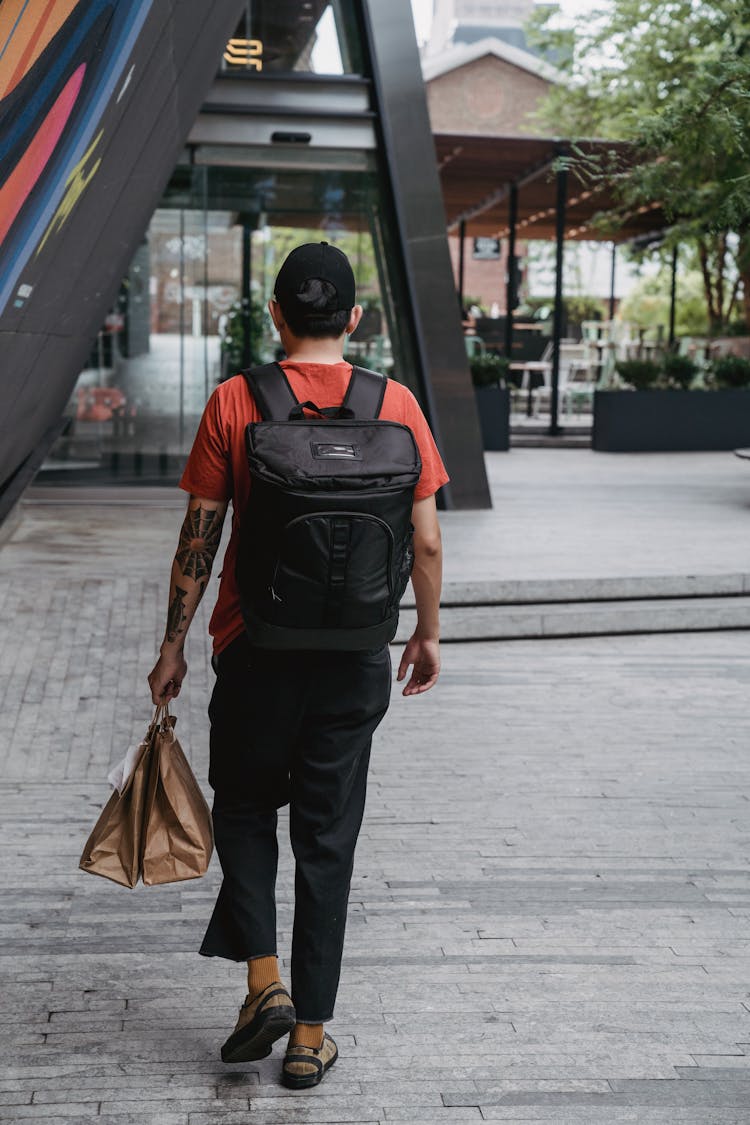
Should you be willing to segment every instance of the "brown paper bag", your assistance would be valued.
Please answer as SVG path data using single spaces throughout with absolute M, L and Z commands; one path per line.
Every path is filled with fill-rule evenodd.
M 209 808 L 174 733 L 175 720 L 166 710 L 152 738 L 152 760 L 145 803 L 145 825 L 142 842 L 142 876 L 144 884 L 150 885 L 173 882 L 199 877 L 207 871 L 213 849 L 212 821 Z
M 152 748 L 151 727 L 146 737 L 138 749 L 134 767 L 121 792 L 114 790 L 99 817 L 84 847 L 79 866 L 84 871 L 101 876 L 133 889 L 140 875 L 145 802 Z
M 121 792 L 112 793 L 86 843 L 79 864 L 82 870 L 108 878 L 124 886 L 134 887 L 142 874 L 145 884 L 164 883 L 197 877 L 205 873 L 212 855 L 213 841 L 210 811 L 174 734 L 175 719 L 170 715 L 167 706 L 159 706 L 136 755 L 134 767 Z

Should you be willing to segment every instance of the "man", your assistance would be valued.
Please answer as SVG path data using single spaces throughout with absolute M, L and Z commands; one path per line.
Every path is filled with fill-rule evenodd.
M 296 1088 L 316 1085 L 337 1057 L 336 1044 L 322 1026 L 332 1015 L 338 986 L 353 857 L 364 808 L 371 738 L 388 707 L 391 677 L 388 647 L 366 652 L 290 652 L 254 648 L 245 632 L 235 571 L 240 524 L 251 488 L 244 443 L 245 426 L 261 417 L 243 376 L 236 376 L 216 388 L 207 405 L 181 483 L 191 495 L 172 569 L 167 626 L 158 661 L 148 679 L 155 704 L 178 696 L 187 668 L 183 653 L 186 634 L 209 578 L 229 500 L 233 503 L 232 533 L 227 547 L 217 603 L 210 624 L 217 677 L 209 708 L 211 724 L 209 781 L 214 791 L 213 817 L 216 848 L 225 876 L 200 952 L 248 963 L 248 993 L 236 1026 L 221 1050 L 225 1062 L 249 1061 L 269 1055 L 273 1041 L 291 1031 L 282 1073 L 283 1083 Z M 287 356 L 281 365 L 298 400 L 328 406 L 342 403 L 352 366 L 343 359 L 344 341 L 359 323 L 363 309 L 355 303 L 355 279 L 346 256 L 328 243 L 299 246 L 282 264 L 269 310 Z M 411 427 L 423 462 L 412 511 L 417 628 L 404 650 L 397 677 L 409 697 L 434 687 L 439 675 L 439 603 L 442 563 L 435 493 L 448 478 L 421 410 L 407 388 L 389 379 L 379 416 Z M 291 996 L 281 982 L 276 952 L 275 884 L 277 864 L 277 808 L 290 804 L 290 837 L 296 863 Z

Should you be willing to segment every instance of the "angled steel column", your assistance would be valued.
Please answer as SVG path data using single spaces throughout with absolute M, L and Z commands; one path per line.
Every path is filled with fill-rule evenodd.
M 509 229 L 506 286 L 505 354 L 509 361 L 512 357 L 513 327 L 513 315 L 516 304 L 516 236 L 518 205 L 518 184 L 512 183 L 509 190 Z
M 557 191 L 556 198 L 556 263 L 553 329 L 550 417 L 549 436 L 557 436 L 561 431 L 559 424 L 559 378 L 560 340 L 562 335 L 564 242 L 567 195 L 567 168 L 559 168 L 556 174 Z
M 609 304 L 609 321 L 614 320 L 616 296 L 615 292 L 616 274 L 616 258 L 617 250 L 616 243 L 612 242 L 611 261 L 610 291 Z
M 0 45 L 1 52 L 11 39 L 21 61 L 17 84 L 0 99 L 0 132 L 11 147 L 0 173 L 0 188 L 16 175 L 27 194 L 14 192 L 18 207 L 6 215 L 0 242 L 0 522 L 12 508 L 53 441 L 72 388 L 166 184 L 219 65 L 223 49 L 243 6 L 236 0 L 99 0 L 95 3 L 53 5 L 64 9 L 59 28 L 40 16 L 53 8 L 52 3 L 24 3 Z M 63 129 L 47 161 L 30 170 L 23 157 L 45 132 L 53 107 L 60 107 L 63 89 L 68 107 Z
M 402 311 L 413 328 L 415 366 L 421 400 L 452 478 L 449 486 L 443 490 L 443 501 L 447 507 L 484 508 L 491 505 L 475 398 L 462 333 L 453 274 L 446 234 L 446 223 L 416 39 L 410 5 L 403 0 L 358 0 L 364 43 L 369 58 L 381 152 L 390 189 L 395 241 L 401 260 L 389 264 L 401 271 L 408 307 Z

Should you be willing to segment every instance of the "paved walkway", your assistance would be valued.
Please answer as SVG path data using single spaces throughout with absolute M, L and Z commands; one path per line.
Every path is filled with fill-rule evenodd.
M 445 581 L 463 583 L 505 580 L 598 579 L 683 574 L 722 574 L 750 571 L 750 466 L 729 453 L 622 455 L 571 449 L 517 449 L 508 454 L 489 454 L 487 462 L 494 503 L 492 511 L 444 513 L 442 517 L 446 548 Z M 15 536 L 11 557 L 33 559 L 34 565 L 56 563 L 46 547 L 51 528 L 58 546 L 57 558 L 81 568 L 81 530 L 76 524 L 74 537 L 67 512 L 56 519 L 55 510 L 36 503 L 27 510 L 26 528 Z M 137 498 L 144 511 L 129 524 L 137 550 L 147 562 L 162 557 L 160 538 L 152 533 L 155 518 L 164 528 L 169 554 L 172 532 L 169 521 L 154 516 L 150 504 L 183 506 L 179 490 L 130 489 L 119 494 Z M 84 531 L 83 546 L 93 545 L 96 551 L 82 563 L 95 571 L 111 549 L 107 530 L 120 526 L 121 514 L 97 508 L 96 499 L 108 493 L 100 489 L 77 490 L 92 511 Z M 49 487 L 31 490 L 37 501 L 61 496 L 61 489 Z M 0 557 L 0 571 L 9 564 Z
M 744 632 L 447 646 L 442 684 L 420 700 L 395 698 L 374 750 L 366 819 L 357 856 L 340 1000 L 331 1030 L 339 1042 L 341 1059 L 315 1092 L 288 1092 L 278 1085 L 279 1049 L 260 1063 L 227 1068 L 217 1057 L 243 995 L 243 968 L 195 955 L 220 879 L 216 859 L 206 879 L 170 887 L 127 891 L 76 871 L 82 842 L 108 793 L 106 773 L 150 717 L 144 682 L 161 628 L 167 570 L 180 515 L 144 499 L 137 508 L 36 507 L 0 555 L 2 731 L 0 769 L 3 910 L 0 1120 L 115 1125 L 185 1125 L 482 1122 L 750 1124 L 750 760 L 747 753 L 748 644 Z M 748 537 L 740 516 L 747 481 L 731 462 L 705 462 L 704 475 L 673 482 L 661 512 L 678 514 L 662 543 L 692 519 L 687 498 L 692 483 L 703 529 L 712 522 L 708 492 L 728 509 L 713 516 L 715 565 L 746 566 L 735 543 Z M 177 707 L 179 733 L 200 778 L 206 773 L 206 698 L 210 677 L 203 608 L 189 639 L 190 673 Z M 283 846 L 279 883 L 281 953 L 289 955 L 292 873 L 288 844 Z M 621 457 L 622 474 L 641 476 L 646 511 L 661 507 L 644 469 Z M 458 525 L 474 525 L 460 512 L 444 520 L 450 555 Z M 513 455 L 492 467 L 507 477 L 526 456 Z M 577 452 L 562 451 L 556 471 L 572 473 Z M 575 547 L 559 542 L 560 558 L 573 560 Z M 632 504 L 631 526 L 647 522 Z

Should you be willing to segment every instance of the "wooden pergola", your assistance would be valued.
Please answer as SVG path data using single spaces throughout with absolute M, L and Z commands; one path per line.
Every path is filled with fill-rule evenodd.
M 479 136 L 475 135 L 435 134 L 434 139 L 449 232 L 465 222 L 467 235 L 476 236 L 508 237 L 511 223 L 510 204 L 515 189 L 517 200 L 516 231 L 523 238 L 547 240 L 556 238 L 557 216 L 557 160 L 572 151 L 571 143 L 558 138 Z M 569 172 L 565 211 L 565 239 L 595 239 L 599 237 L 593 224 L 596 214 L 615 206 L 611 189 L 585 187 Z M 608 232 L 607 239 L 622 242 L 664 227 L 664 219 L 659 203 L 633 211 L 613 235 Z M 576 141 L 575 150 L 590 158 L 613 153 L 626 162 L 629 149 L 625 143 L 599 140 Z
M 552 345 L 551 406 L 550 435 L 559 434 L 559 362 L 562 321 L 564 241 L 569 240 L 605 240 L 613 243 L 612 271 L 613 285 L 616 244 L 659 234 L 668 224 L 660 203 L 640 207 L 622 218 L 617 227 L 603 234 L 596 221 L 598 215 L 615 207 L 613 188 L 608 184 L 585 185 L 560 159 L 575 153 L 570 142 L 557 138 L 435 134 L 434 138 L 448 231 L 459 235 L 459 290 L 462 298 L 465 237 L 508 238 L 508 263 L 515 261 L 517 238 L 556 241 L 556 277 Z M 629 148 L 622 142 L 587 140 L 575 143 L 575 152 L 587 157 L 615 155 L 627 163 Z M 508 268 L 506 316 L 506 354 L 511 355 L 514 308 L 516 304 L 515 269 Z

